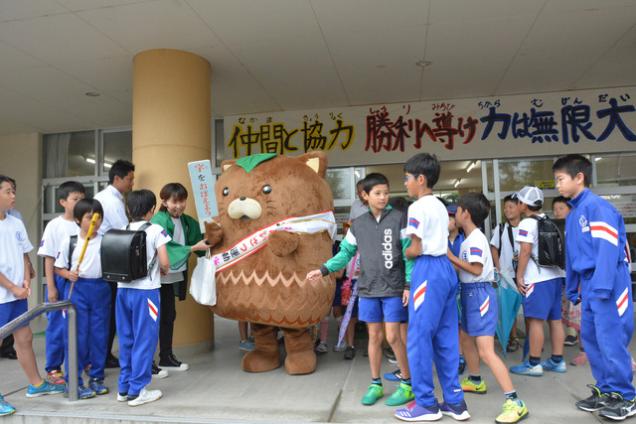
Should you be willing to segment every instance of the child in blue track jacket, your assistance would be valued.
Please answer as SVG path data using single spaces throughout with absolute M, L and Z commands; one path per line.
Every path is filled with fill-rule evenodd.
M 591 396 L 576 403 L 577 408 L 590 412 L 598 411 L 601 416 L 614 420 L 622 420 L 636 414 L 635 393 L 629 348 L 634 325 L 631 283 L 629 266 L 630 258 L 623 218 L 615 207 L 589 190 L 593 166 L 588 159 L 580 155 L 567 155 L 557 160 L 553 166 L 557 189 L 561 195 L 570 198 L 571 211 L 566 220 L 566 246 L 567 296 L 574 303 L 582 302 L 581 336 L 596 384 L 588 386 L 593 390 Z

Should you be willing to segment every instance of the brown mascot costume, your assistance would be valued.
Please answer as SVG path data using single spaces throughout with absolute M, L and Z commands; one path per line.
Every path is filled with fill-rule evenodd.
M 318 323 L 329 312 L 335 289 L 334 281 L 328 276 L 316 282 L 305 281 L 308 270 L 316 269 L 331 256 L 335 224 L 331 191 L 325 179 L 327 164 L 325 155 L 317 151 L 296 157 L 277 156 L 273 154 L 261 154 L 223 162 L 215 188 L 219 214 L 214 223 L 206 223 L 206 238 L 212 246 L 212 255 L 216 268 L 217 304 L 211 309 L 221 317 L 252 322 L 256 349 L 243 356 L 242 369 L 249 372 L 264 372 L 280 367 L 279 345 L 277 341 L 277 328 L 283 329 L 286 354 L 285 367 L 288 374 L 305 374 L 313 372 L 317 365 L 309 327 Z

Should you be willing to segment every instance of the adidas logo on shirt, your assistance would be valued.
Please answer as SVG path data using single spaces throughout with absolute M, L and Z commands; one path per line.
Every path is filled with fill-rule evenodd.
M 385 260 L 384 265 L 386 269 L 392 269 L 393 265 L 393 261 L 392 238 L 393 240 L 392 233 L 392 229 L 388 228 L 384 230 L 384 236 L 382 246 L 382 256 Z

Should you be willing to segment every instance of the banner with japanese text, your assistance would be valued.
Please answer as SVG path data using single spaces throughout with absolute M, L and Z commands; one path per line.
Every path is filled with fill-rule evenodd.
M 636 151 L 636 87 L 617 88 L 466 99 L 386 104 L 228 116 L 224 120 L 224 144 L 217 149 L 219 159 L 231 159 L 264 152 L 297 155 L 314 149 L 328 153 L 330 166 L 346 166 L 399 163 L 418 152 L 436 153 L 441 160 L 455 160 L 562 155 L 568 153 L 587 153 Z

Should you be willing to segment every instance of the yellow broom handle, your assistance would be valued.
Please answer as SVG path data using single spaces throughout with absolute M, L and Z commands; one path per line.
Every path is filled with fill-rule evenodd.
M 93 213 L 88 231 L 85 239 L 78 259 L 78 263 L 76 267 L 75 271 L 79 273 L 80 266 L 84 258 L 88 245 L 90 239 L 94 233 L 95 229 L 96 222 L 100 219 L 100 213 Z M 69 300 L 72 294 L 75 282 L 71 282 L 71 287 L 69 291 Z M 72 261 L 72 258 L 69 258 L 69 261 Z

